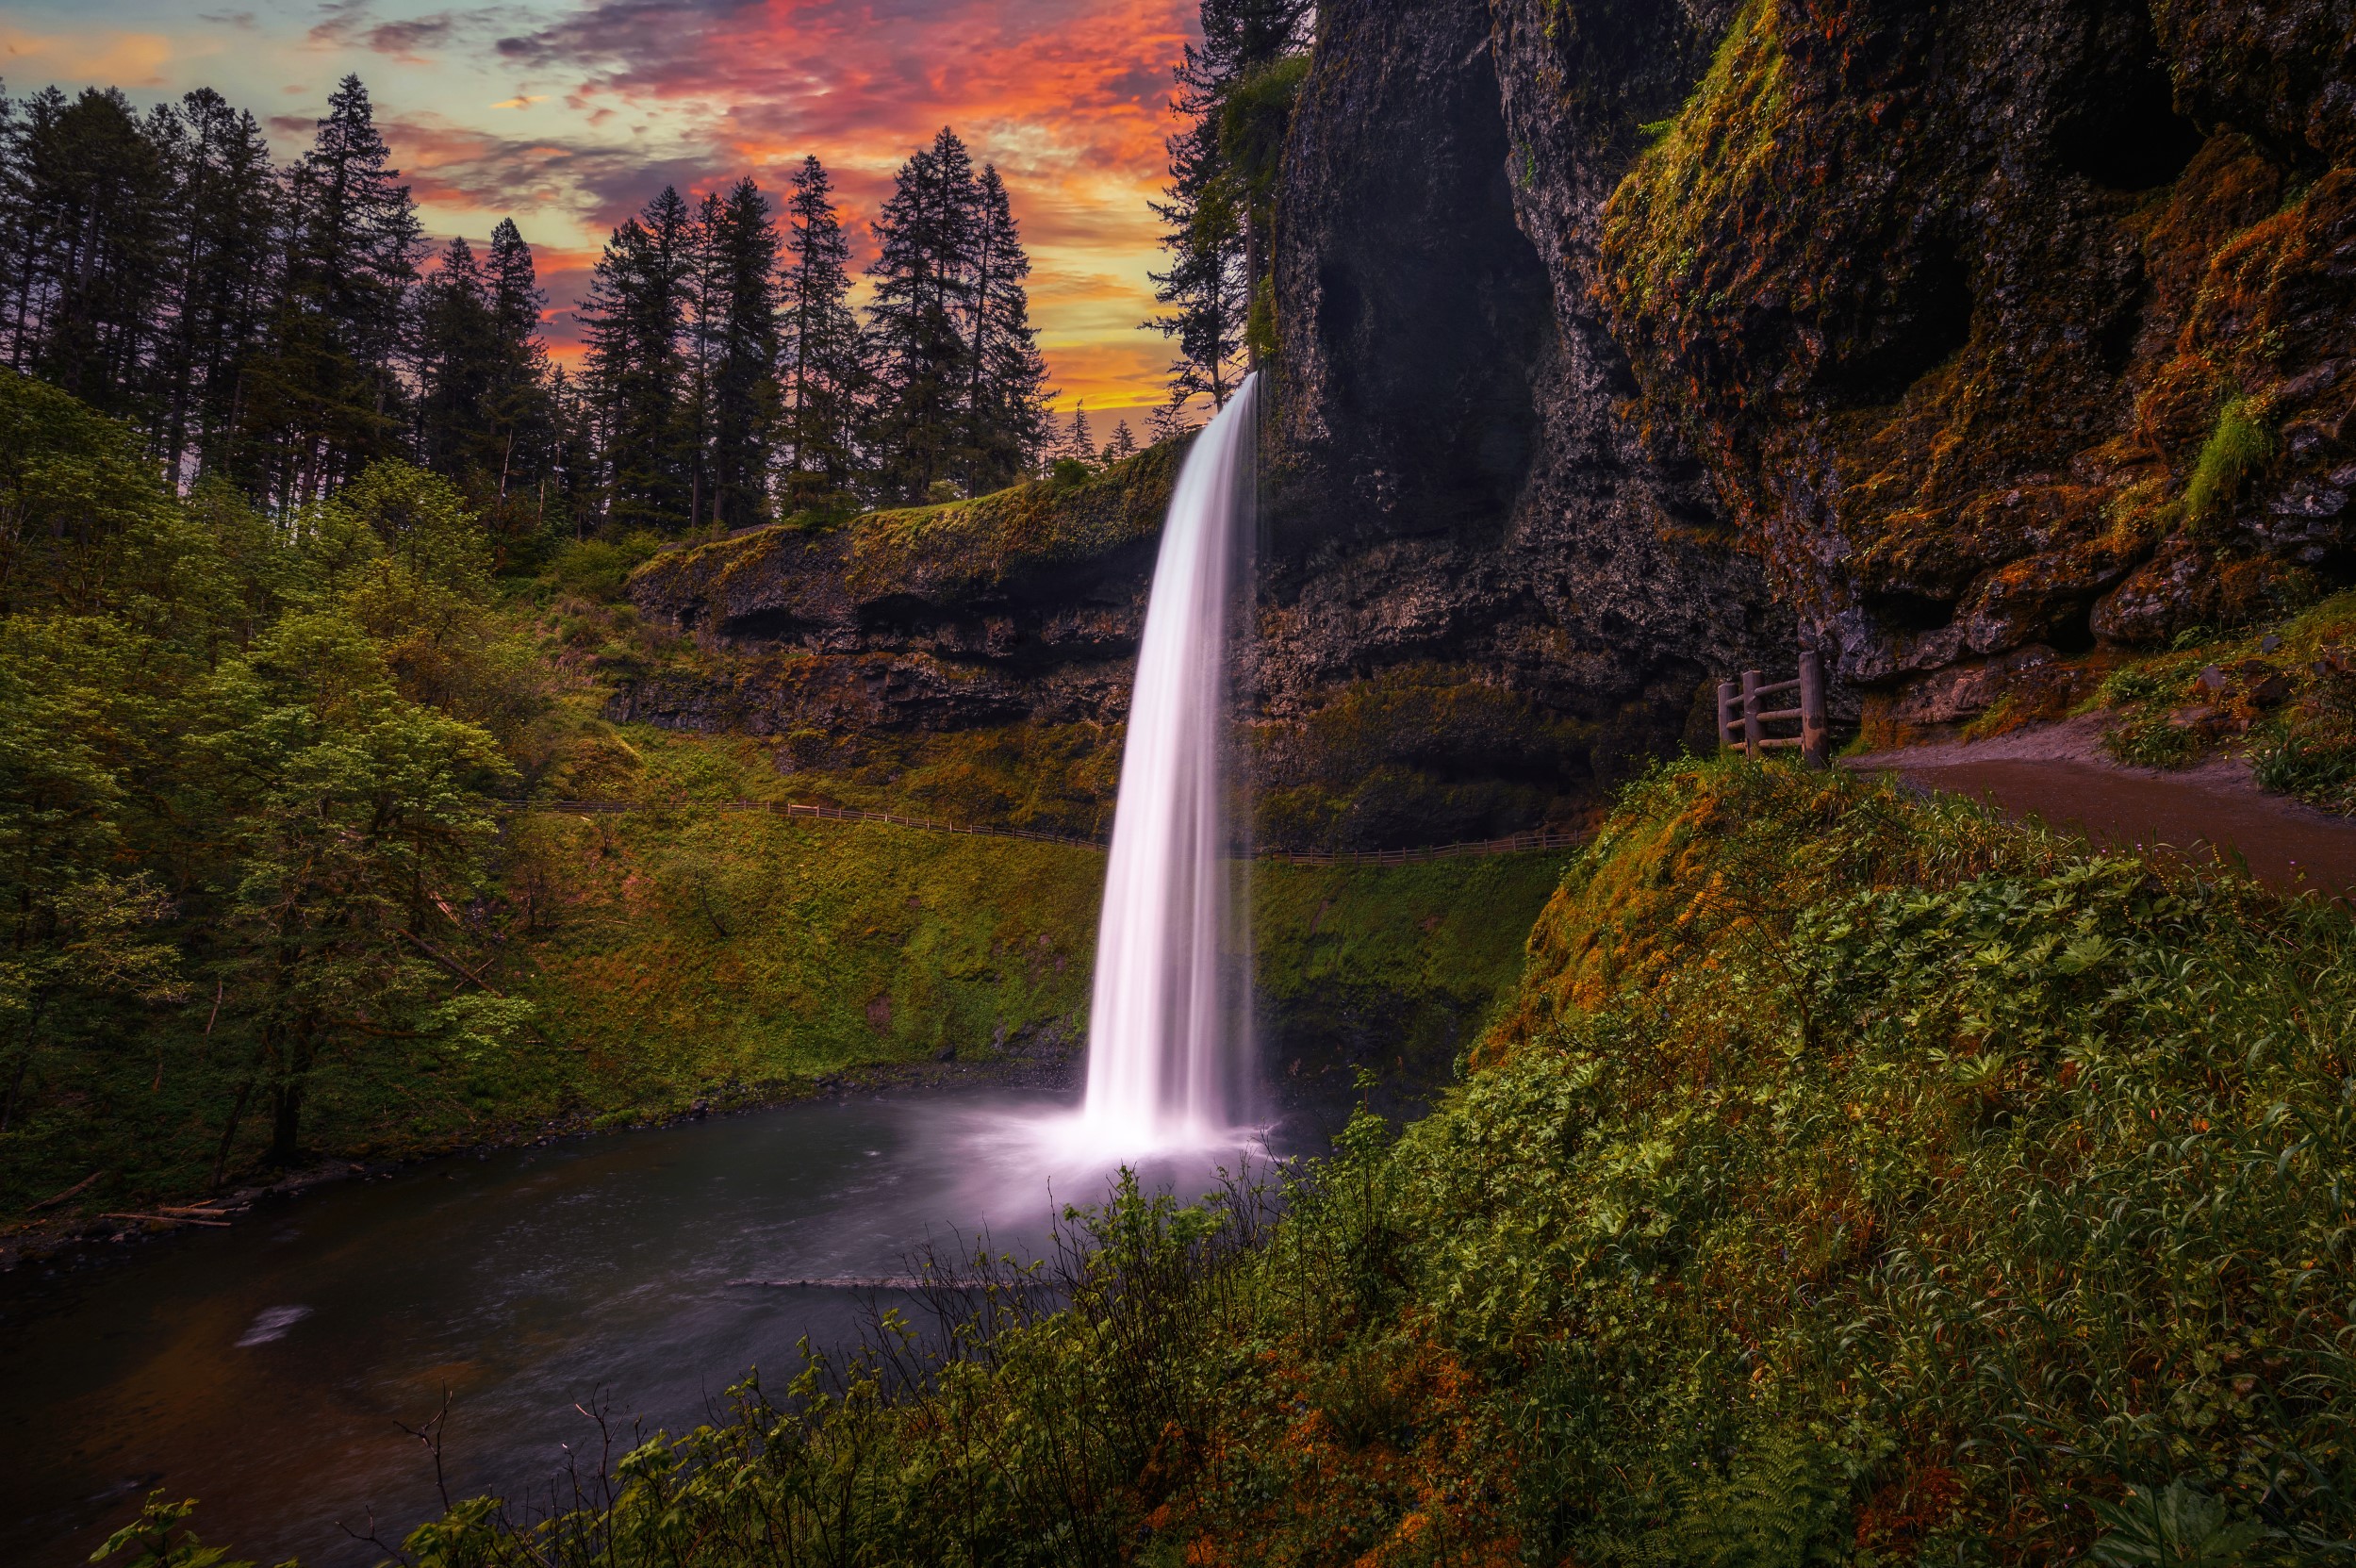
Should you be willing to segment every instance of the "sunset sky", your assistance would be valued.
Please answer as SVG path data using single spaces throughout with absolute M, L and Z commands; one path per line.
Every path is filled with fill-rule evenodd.
M 500 217 L 513 216 L 537 255 L 560 354 L 575 338 L 571 310 L 606 233 L 667 182 L 698 192 L 749 172 L 776 194 L 806 152 L 829 165 L 859 244 L 899 161 L 946 123 L 1006 176 L 1034 267 L 1031 302 L 1061 406 L 1138 410 L 1158 402 L 1168 345 L 1136 326 L 1153 308 L 1145 270 L 1157 262 L 1156 227 L 1146 204 L 1162 181 L 1172 70 L 1189 35 L 1197 0 L 524 0 L 477 5 L 398 0 L 11 0 L 0 14 L 0 75 L 11 96 L 47 86 L 119 85 L 143 105 L 206 84 L 263 120 L 283 157 L 306 145 L 330 89 L 348 71 L 360 74 L 430 234 L 483 239 Z

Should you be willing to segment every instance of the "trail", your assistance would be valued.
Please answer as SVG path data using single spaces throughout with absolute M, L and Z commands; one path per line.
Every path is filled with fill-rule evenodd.
M 2285 892 L 2316 891 L 2341 900 L 2356 896 L 2356 822 L 2259 789 L 2242 758 L 2223 755 L 2183 771 L 2165 771 L 2127 767 L 2111 760 L 2099 745 L 2105 717 L 2098 714 L 1970 744 L 1952 743 L 1850 758 L 1844 767 L 1895 772 L 1915 784 L 1982 800 L 2010 814 L 2035 817 L 2107 847 L 2165 848 L 2212 863 L 2239 864 L 2267 886 Z

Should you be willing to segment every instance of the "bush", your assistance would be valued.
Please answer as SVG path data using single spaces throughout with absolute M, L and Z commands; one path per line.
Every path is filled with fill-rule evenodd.
M 597 539 L 570 541 L 558 548 L 548 568 L 548 578 L 562 591 L 593 602 L 609 603 L 621 602 L 630 574 L 660 552 L 660 540 L 652 534 L 640 531 L 614 540 Z

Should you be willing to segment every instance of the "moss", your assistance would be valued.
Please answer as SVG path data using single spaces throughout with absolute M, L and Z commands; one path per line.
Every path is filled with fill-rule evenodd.
M 2186 520 L 2199 526 L 2214 526 L 2225 519 L 2249 481 L 2271 460 L 2277 448 L 2274 434 L 2264 416 L 2263 404 L 2246 396 L 2234 396 L 2220 407 L 2215 427 L 2199 452 L 2184 491 L 2183 503 Z
M 871 513 L 850 524 L 849 584 L 855 595 L 870 600 L 903 591 L 954 599 L 997 584 L 1026 569 L 1096 557 L 1158 536 L 1187 442 L 1180 440 L 1159 444 L 1075 483 L 1036 482 L 951 504 Z
M 1680 114 L 1642 127 L 1650 146 L 1612 195 L 1605 212 L 1603 242 L 1614 302 L 1630 317 L 1665 310 L 1671 298 L 1710 289 L 1714 230 L 1724 215 L 1771 196 L 1780 177 L 1775 171 L 1776 125 L 1789 110 L 1774 0 L 1746 0 L 1721 42 L 1706 74 Z M 1731 266 L 1736 258 L 1723 256 L 1715 266 Z
M 998 591 L 1027 571 L 1067 566 L 1145 544 L 1159 534 L 1189 438 L 1180 437 L 1080 478 L 1035 480 L 981 497 L 869 512 L 844 522 L 809 526 L 778 525 L 660 553 L 632 574 L 629 592 L 642 603 L 695 599 L 725 587 L 738 572 L 765 578 L 789 562 L 792 570 L 842 579 L 858 601 L 873 602 L 902 595 L 951 602 Z
M 1524 695 L 1455 666 L 1416 663 L 1351 683 L 1302 719 L 1262 722 L 1251 732 L 1259 842 L 1297 850 L 1382 849 L 1494 837 L 1538 826 L 1552 817 L 1584 813 L 1597 777 L 1609 777 L 1616 759 L 1597 755 L 1614 744 L 1606 727 L 1557 718 Z
M 1520 977 L 1526 934 L 1559 878 L 1563 853 L 1533 853 L 1431 862 L 1409 867 L 1312 867 L 1263 862 L 1254 867 L 1256 973 L 1275 1055 L 1268 1067 L 1283 1088 L 1343 1090 L 1355 1067 L 1369 1065 L 1401 1097 L 1449 1079 L 1455 1059 L 1481 1034 Z
M 2104 67 L 2059 22 L 1993 10 L 1745 0 L 1675 124 L 1637 157 L 1606 206 L 1597 291 L 1639 381 L 1648 427 L 1681 435 L 1796 611 L 1823 624 L 1849 617 L 1855 667 L 1896 673 L 1943 651 L 1926 633 L 1964 625 L 1980 653 L 2093 636 L 2113 647 L 2159 647 L 2186 624 L 2233 625 L 2281 613 L 2312 588 L 2312 531 L 2232 526 L 2260 484 L 2292 500 L 2330 487 L 2356 385 L 2329 368 L 2345 356 L 2351 293 L 2339 256 L 2356 215 L 2356 169 L 2301 170 L 2233 129 L 2181 138 L 2191 160 L 2152 186 L 2117 190 L 2051 157 Z M 1971 40 L 1997 14 L 2054 70 L 2038 86 L 2010 79 Z M 2217 388 L 2244 393 L 2221 421 Z

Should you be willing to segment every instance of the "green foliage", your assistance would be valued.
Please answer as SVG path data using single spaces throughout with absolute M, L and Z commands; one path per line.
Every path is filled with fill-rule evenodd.
M 2287 733 L 2274 735 L 2254 751 L 2251 759 L 2253 780 L 2264 789 L 2288 795 L 2324 808 L 2346 814 L 2356 810 L 2356 735 L 2341 725 L 2335 734 Z
M 2264 418 L 2264 406 L 2249 397 L 2237 396 L 2228 400 L 2219 410 L 2215 428 L 2201 448 L 2187 484 L 2184 498 L 2186 520 L 2194 525 L 2214 527 L 2228 516 L 2246 484 L 2272 459 L 2275 450 L 2274 435 Z
M 153 1123 L 125 1164 L 222 1173 L 255 1097 L 270 1107 L 269 1158 L 296 1158 L 315 1069 L 377 1058 L 398 1077 L 402 1039 L 433 1043 L 459 1025 L 439 1011 L 423 949 L 479 940 L 463 915 L 491 877 L 489 795 L 515 777 L 493 732 L 518 732 L 537 704 L 536 679 L 490 619 L 488 553 L 482 529 L 445 482 L 400 464 L 377 464 L 321 503 L 274 524 L 211 485 L 180 502 L 128 453 L 122 432 L 33 384 L 0 375 L 0 418 L 12 419 L 35 460 L 19 467 L 20 520 L 38 522 L 44 583 L 67 591 L 14 603 L 0 634 L 0 891 L 12 914 L 10 958 L 0 973 L 6 1104 L 0 1111 L 0 1186 L 24 1195 L 70 1164 L 122 1158 L 130 1125 L 93 1130 L 91 1116 L 127 1110 L 129 1084 L 144 1080 Z
M 2259 785 L 2338 813 L 2356 810 L 2356 670 L 2346 650 L 2356 632 L 2356 595 L 2343 594 L 2314 604 L 2295 615 L 2224 636 L 2204 630 L 2170 651 L 2119 666 L 2105 676 L 2090 704 L 2117 715 L 2103 742 L 2112 756 L 2133 765 L 2161 767 L 2185 767 L 2239 741 Z
M 2164 1489 L 2130 1488 L 2123 1502 L 2094 1501 L 2092 1510 L 2106 1530 L 2088 1555 L 2101 1568 L 2233 1568 L 2257 1559 L 2255 1549 L 2270 1533 L 2253 1522 L 2230 1520 L 2221 1503 L 2180 1478 Z
M 223 1548 L 204 1545 L 192 1529 L 179 1528 L 197 1507 L 195 1499 L 170 1501 L 161 1490 L 151 1493 L 144 1501 L 140 1519 L 111 1534 L 89 1560 L 113 1568 L 255 1568 L 246 1560 L 230 1561 Z
M 1451 1077 L 1456 1061 L 1480 1034 L 1519 977 L 1525 934 L 1557 881 L 1562 855 L 1532 852 L 1390 867 L 1259 865 L 1253 878 L 1256 977 L 1263 1000 L 1272 1073 L 1288 1085 L 1343 1087 L 1351 1064 L 1376 1067 L 1388 1092 L 1404 1095 Z

